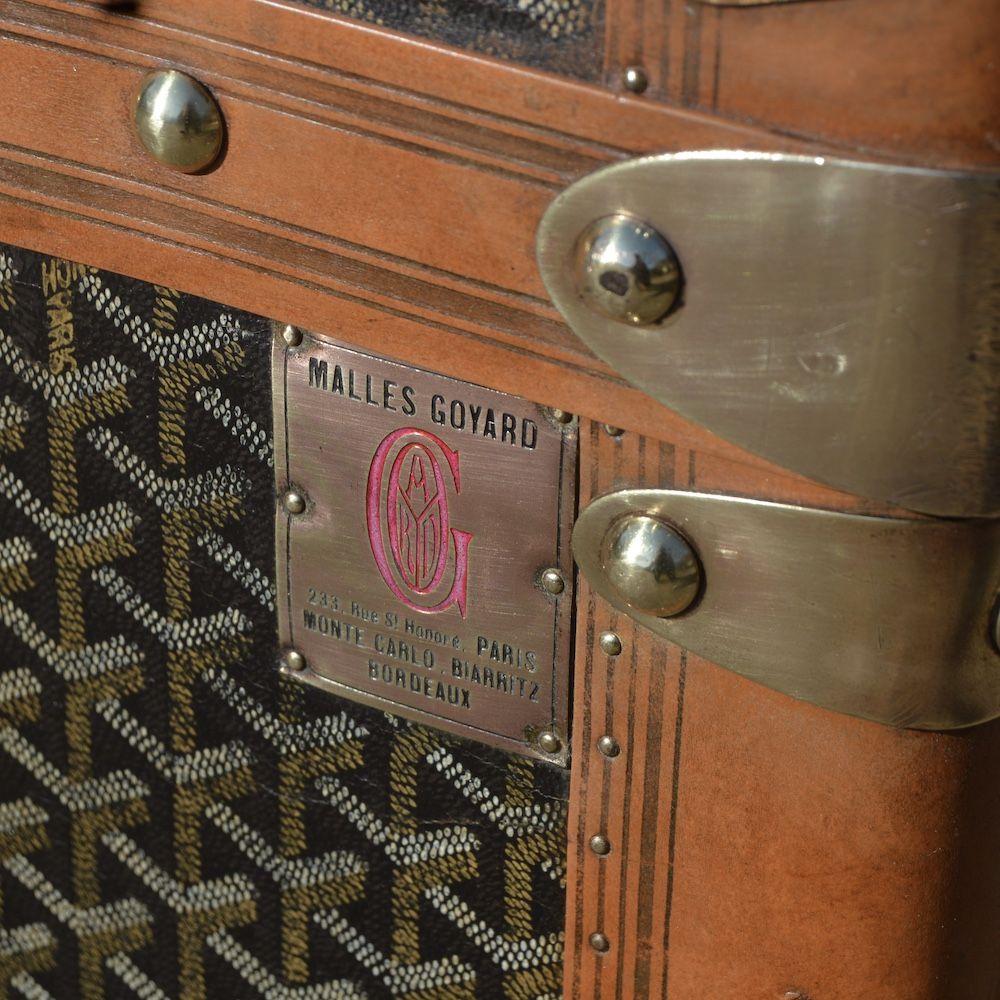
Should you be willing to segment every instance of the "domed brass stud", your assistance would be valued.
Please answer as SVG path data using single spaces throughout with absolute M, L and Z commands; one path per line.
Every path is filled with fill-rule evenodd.
M 598 219 L 587 228 L 578 240 L 576 252 L 576 271 L 580 289 L 591 308 L 610 319 L 638 326 L 650 325 L 662 319 L 678 301 L 682 279 L 679 261 L 671 246 L 661 234 L 640 220 L 623 213 Z
M 614 631 L 606 631 L 601 634 L 599 641 L 600 646 L 603 652 L 610 657 L 618 656 L 622 651 L 622 643 L 620 638 Z
M 537 742 L 540 749 L 547 754 L 558 754 L 562 748 L 562 742 L 556 734 L 549 730 L 543 730 L 537 737 Z
M 648 515 L 633 514 L 613 522 L 602 543 L 601 560 L 608 579 L 627 604 L 639 611 L 662 618 L 678 615 L 689 608 L 699 593 L 702 577 L 701 567 L 695 552 L 685 538 L 666 522 Z
M 220 107 L 209 91 L 195 79 L 177 70 L 160 70 L 148 74 L 141 83 L 135 102 L 134 122 L 140 140 L 147 151 L 161 164 L 183 173 L 196 173 L 206 169 L 216 161 L 222 149 L 224 134 L 224 120 Z
M 589 942 L 592 949 L 596 952 L 603 954 L 609 951 L 611 946 L 610 941 L 604 933 L 600 932 L 594 932 L 589 937 Z

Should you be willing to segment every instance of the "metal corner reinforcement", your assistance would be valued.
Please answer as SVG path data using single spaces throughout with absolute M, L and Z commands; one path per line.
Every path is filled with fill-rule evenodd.
M 741 447 L 837 488 L 928 514 L 971 517 L 1000 515 L 1000 294 L 1000 176 L 755 152 L 717 151 L 657 155 L 609 166 L 573 184 L 552 202 L 538 232 L 538 257 L 545 285 L 574 331 L 600 358 L 651 396 Z M 662 241 L 676 257 L 684 281 L 673 308 L 655 281 L 666 255 Z
M 932 730 L 963 728 L 1000 716 L 1000 654 L 993 639 L 996 600 L 1000 582 L 1000 521 L 907 519 L 862 516 L 734 497 L 637 488 L 601 496 L 580 513 L 572 545 L 582 573 L 601 596 L 654 632 L 743 676 L 794 697 L 839 712 L 895 726 Z M 685 587 L 693 569 L 668 550 L 674 538 L 684 538 L 696 560 L 700 591 L 695 600 L 666 612 L 657 603 L 665 591 Z M 645 533 L 624 555 L 606 541 L 622 534 L 622 525 L 641 520 L 664 525 L 660 534 Z

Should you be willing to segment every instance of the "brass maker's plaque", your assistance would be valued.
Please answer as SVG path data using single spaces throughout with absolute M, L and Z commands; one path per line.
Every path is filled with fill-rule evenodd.
M 541 406 L 500 392 L 360 353 L 306 334 L 292 347 L 276 336 L 273 357 L 276 453 L 277 576 L 283 669 L 299 679 L 362 702 L 488 743 L 551 761 L 566 762 L 573 577 L 569 541 L 575 501 L 577 426 L 559 424 Z

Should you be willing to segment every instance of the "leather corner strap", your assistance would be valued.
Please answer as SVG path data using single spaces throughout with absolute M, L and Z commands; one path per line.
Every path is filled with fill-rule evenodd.
M 996 606 L 1000 582 L 1000 278 L 1000 175 L 926 170 L 891 165 L 744 152 L 657 155 L 606 168 L 574 184 L 554 201 L 540 225 L 538 254 L 547 289 L 572 328 L 595 353 L 646 393 L 741 447 L 829 486 L 931 515 L 926 518 L 871 517 L 729 497 L 660 490 L 624 490 L 597 499 L 579 515 L 572 545 L 581 570 L 599 593 L 650 629 L 757 682 L 826 708 L 895 726 L 942 731 L 1000 717 L 1000 640 Z

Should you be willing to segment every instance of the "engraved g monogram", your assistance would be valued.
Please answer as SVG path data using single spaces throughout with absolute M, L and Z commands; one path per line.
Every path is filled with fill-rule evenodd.
M 387 435 L 376 450 L 369 472 L 366 497 L 368 534 L 374 558 L 383 580 L 395 596 L 411 609 L 425 613 L 440 613 L 455 605 L 464 619 L 466 614 L 469 552 L 472 534 L 450 527 L 447 475 L 438 456 L 443 457 L 455 493 L 461 493 L 459 455 L 434 434 L 415 428 L 402 428 Z M 433 601 L 440 588 L 454 551 L 453 581 L 447 594 L 432 604 L 418 603 L 421 598 Z

